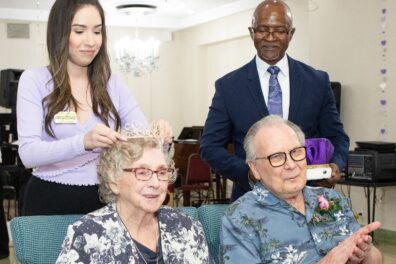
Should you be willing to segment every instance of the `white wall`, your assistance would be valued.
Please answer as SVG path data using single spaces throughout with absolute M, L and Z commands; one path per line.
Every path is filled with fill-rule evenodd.
M 7 39 L 7 24 L 3 21 L 0 20 L 0 69 L 10 68 L 23 69 L 27 67 L 38 67 L 47 63 L 46 34 L 46 23 L 30 23 L 30 39 Z M 28 23 L 27 21 L 22 23 Z
M 395 62 L 396 17 L 391 15 L 396 11 L 396 1 L 348 0 L 317 0 L 319 8 L 315 11 L 308 11 L 312 1 L 304 0 L 288 0 L 294 15 L 296 31 L 288 52 L 291 56 L 328 72 L 333 80 L 340 81 L 343 85 L 342 95 L 341 116 L 352 143 L 358 140 L 380 140 L 379 128 L 385 124 L 388 130 L 387 140 L 396 142 L 395 102 L 396 98 Z M 172 41 L 162 41 L 160 53 L 160 68 L 150 76 L 138 77 L 121 75 L 129 85 L 147 117 L 152 119 L 161 118 L 168 119 L 173 125 L 176 137 L 183 126 L 203 125 L 214 90 L 214 80 L 249 61 L 256 54 L 246 28 L 250 25 L 252 10 L 250 10 L 198 26 L 173 33 Z M 0 69 L 9 68 L 24 68 L 36 67 L 47 64 L 45 41 L 45 23 L 31 23 L 30 28 L 31 36 L 30 40 L 6 39 L 6 21 L 0 21 Z M 379 112 L 379 91 L 381 59 L 380 38 L 380 8 L 384 2 L 388 8 L 387 34 L 388 48 L 387 54 L 388 84 L 386 95 L 388 102 L 386 116 Z M 381 220 L 384 228 L 396 230 L 394 203 L 396 199 L 396 187 L 378 189 L 377 219 Z M 351 192 L 353 207 L 357 212 L 363 212 L 362 223 L 366 222 L 366 204 L 365 195 L 362 188 L 352 188 Z M 114 57 L 113 43 L 126 34 L 133 36 L 134 28 L 110 27 L 108 31 L 110 57 Z M 161 39 L 164 32 L 157 30 L 141 30 L 141 36 L 154 35 Z M 115 61 L 111 59 L 113 72 L 119 73 Z
M 394 88 L 396 79 L 394 70 L 396 63 L 395 39 L 396 35 L 396 18 L 391 12 L 396 9 L 396 1 L 350 0 L 346 1 L 340 0 L 319 0 L 319 10 L 309 13 L 311 38 L 310 43 L 310 58 L 312 64 L 329 72 L 332 79 L 340 81 L 343 85 L 342 96 L 342 116 L 346 130 L 351 137 L 351 142 L 362 140 L 381 140 L 379 130 L 386 122 L 388 130 L 387 140 L 396 141 L 396 123 L 391 119 L 396 113 L 395 102 L 396 92 Z M 388 48 L 387 52 L 388 84 L 387 91 L 385 95 L 388 101 L 387 110 L 387 115 L 381 114 L 379 104 L 381 94 L 379 85 L 381 80 L 380 71 L 382 64 L 382 55 L 380 43 L 381 37 L 380 17 L 381 3 L 387 3 L 388 9 L 387 34 Z

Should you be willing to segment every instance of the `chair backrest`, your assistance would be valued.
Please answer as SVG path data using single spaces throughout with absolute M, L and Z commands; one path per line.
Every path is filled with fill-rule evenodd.
M 214 204 L 210 205 L 203 205 L 198 208 L 198 217 L 203 226 L 210 253 L 213 259 L 219 264 L 219 251 L 220 235 L 220 231 L 221 219 L 225 211 L 229 205 L 227 204 Z
M 199 154 L 198 153 L 194 153 L 189 156 L 188 161 L 186 177 L 186 184 L 202 183 L 206 182 L 210 184 L 211 184 L 211 170 L 209 166 L 201 159 Z
M 188 206 L 184 207 L 176 207 L 177 210 L 179 210 L 184 213 L 192 217 L 197 220 L 199 220 L 198 217 L 198 211 L 196 207 Z
M 25 216 L 13 218 L 10 223 L 12 236 L 17 260 L 22 264 L 28 263 L 31 264 L 44 264 L 55 263 L 61 249 L 61 245 L 66 235 L 68 226 L 78 220 L 83 215 L 53 215 L 51 216 Z M 211 205 L 203 205 L 197 209 L 194 207 L 178 207 L 177 209 L 187 214 L 200 221 L 203 226 L 210 253 L 214 260 L 219 264 L 219 231 L 221 222 L 221 218 L 228 205 L 226 204 L 213 204 Z
M 73 223 L 83 215 L 53 215 L 51 216 L 25 216 L 13 218 L 10 223 L 15 252 L 17 260 L 22 264 L 26 263 L 33 264 L 44 264 L 55 263 L 61 249 L 61 245 L 66 235 L 68 226 Z

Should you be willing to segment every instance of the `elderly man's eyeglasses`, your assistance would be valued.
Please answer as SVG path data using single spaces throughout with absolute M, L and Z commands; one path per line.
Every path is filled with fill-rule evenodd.
M 256 160 L 264 159 L 268 159 L 271 166 L 274 167 L 279 167 L 285 164 L 286 162 L 287 157 L 287 153 L 283 152 L 278 152 L 265 157 L 257 157 Z M 290 158 L 295 161 L 300 161 L 305 159 L 306 157 L 306 150 L 305 146 L 303 146 L 292 149 L 289 153 Z
M 149 181 L 152 177 L 154 173 L 156 174 L 159 181 L 169 181 L 170 177 L 174 172 L 175 170 L 172 168 L 164 168 L 156 170 L 152 170 L 147 168 L 126 168 L 122 171 L 129 172 L 133 172 L 137 180 L 144 181 Z
M 268 37 L 271 32 L 273 36 L 273 37 L 280 38 L 282 38 L 289 34 L 289 29 L 286 27 L 282 26 L 276 27 L 259 26 L 255 27 L 249 27 L 249 30 L 253 33 L 259 38 Z

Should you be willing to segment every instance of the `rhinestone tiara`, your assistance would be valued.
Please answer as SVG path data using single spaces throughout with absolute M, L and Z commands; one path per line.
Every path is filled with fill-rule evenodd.
M 125 125 L 121 132 L 121 134 L 127 138 L 135 138 L 148 137 L 161 138 L 159 125 L 157 121 L 153 121 L 149 125 L 138 123 L 129 123 Z

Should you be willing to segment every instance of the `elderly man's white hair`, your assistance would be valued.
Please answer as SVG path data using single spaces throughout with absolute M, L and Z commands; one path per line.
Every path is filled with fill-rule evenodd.
M 253 142 L 255 137 L 259 130 L 263 128 L 268 128 L 282 124 L 283 124 L 291 128 L 296 134 L 299 141 L 301 145 L 305 145 L 305 137 L 303 132 L 299 126 L 288 120 L 286 120 L 277 115 L 268 115 L 255 123 L 251 126 L 246 135 L 244 141 L 244 147 L 246 154 L 246 161 L 255 161 L 257 156 L 255 147 Z M 269 133 L 268 138 L 272 137 Z

